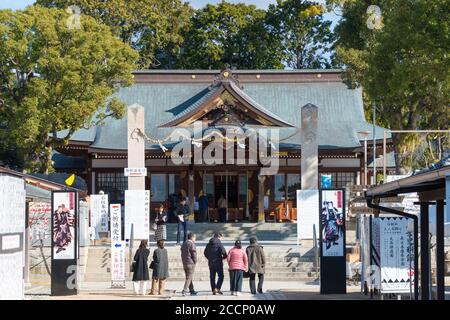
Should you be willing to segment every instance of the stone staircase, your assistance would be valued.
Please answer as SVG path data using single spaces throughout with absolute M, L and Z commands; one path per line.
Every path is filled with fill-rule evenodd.
M 197 241 L 208 241 L 212 236 L 215 231 L 222 233 L 224 240 L 229 241 L 241 240 L 242 241 L 248 241 L 251 236 L 257 236 L 258 240 L 271 241 L 291 241 L 296 244 L 297 224 L 293 223 L 191 223 L 189 226 L 189 231 L 195 233 L 197 237 Z M 167 233 L 168 241 L 176 241 L 177 229 L 177 223 L 167 224 Z
M 271 281 L 311 280 L 315 279 L 314 256 L 315 258 L 314 250 L 290 245 L 269 245 L 264 246 L 267 262 L 265 279 Z M 86 282 L 106 282 L 110 281 L 110 247 L 90 247 L 87 262 L 85 274 L 81 277 Z M 169 257 L 169 272 L 171 281 L 180 281 L 184 280 L 184 273 L 180 253 L 180 247 L 174 246 L 167 246 Z M 205 244 L 197 244 L 197 251 L 199 260 L 197 264 L 194 281 L 209 281 L 209 271 L 207 261 L 203 254 Z M 126 279 L 130 281 L 132 275 L 128 271 L 129 263 L 128 259 L 129 255 L 128 247 L 126 250 Z M 224 265 L 225 276 L 225 280 L 229 280 L 226 261 Z M 227 251 L 233 246 L 225 244 Z M 154 246 L 152 246 L 150 258 L 152 257 Z

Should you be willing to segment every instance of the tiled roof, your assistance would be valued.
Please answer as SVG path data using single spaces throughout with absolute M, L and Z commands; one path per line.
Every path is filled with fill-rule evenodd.
M 265 83 L 252 82 L 243 84 L 242 94 L 272 116 L 289 123 L 296 127 L 300 127 L 300 107 L 310 103 L 316 105 L 319 109 L 319 130 L 318 134 L 319 148 L 327 149 L 360 147 L 360 138 L 357 133 L 361 131 L 369 131 L 367 139 L 372 139 L 372 125 L 364 120 L 362 89 L 348 89 L 344 83 L 335 81 L 310 83 L 285 81 L 286 83 Z M 128 105 L 136 103 L 145 107 L 145 130 L 148 135 L 161 139 L 169 135 L 173 129 L 169 128 L 159 128 L 162 124 L 166 123 L 191 111 L 214 94 L 217 87 L 193 81 L 186 83 L 137 83 L 127 88 L 122 88 L 115 96 Z M 76 141 L 91 142 L 91 148 L 123 150 L 127 150 L 127 120 L 126 115 L 121 120 L 107 119 L 104 125 L 87 130 L 81 130 L 76 132 L 71 140 Z M 282 146 L 300 148 L 300 135 L 295 128 L 281 128 L 279 133 Z M 384 128 L 376 126 L 376 139 L 382 139 Z M 159 149 L 159 146 L 146 142 L 146 149 Z

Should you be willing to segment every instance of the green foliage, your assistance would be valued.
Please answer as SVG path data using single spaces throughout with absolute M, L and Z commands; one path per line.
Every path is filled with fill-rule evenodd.
M 279 40 L 284 53 L 286 66 L 296 69 L 313 68 L 327 68 L 331 67 L 331 63 L 326 54 L 331 52 L 334 40 L 334 35 L 330 30 L 331 22 L 324 20 L 324 15 L 326 8 L 317 2 L 304 0 L 277 0 L 277 4 L 270 5 L 269 7 L 267 20 L 274 34 Z
M 450 86 L 449 76 L 450 62 L 448 52 L 450 52 L 449 29 L 450 19 L 447 0 L 428 1 L 424 0 L 408 0 L 402 1 L 390 0 L 368 1 L 346 1 L 343 6 L 343 20 L 336 30 L 339 35 L 337 50 L 338 61 L 346 67 L 345 79 L 350 86 L 363 86 L 369 101 L 376 101 L 380 123 L 386 123 L 390 129 L 448 129 L 450 120 L 449 100 Z M 409 170 L 430 162 L 438 151 L 436 141 L 430 141 L 430 137 L 417 135 L 393 134 L 393 138 L 396 145 L 396 155 L 397 165 Z M 367 26 L 367 6 L 377 4 L 382 9 L 382 28 L 378 30 L 370 30 Z M 448 136 L 435 136 L 441 146 L 448 146 Z M 422 148 L 433 152 L 422 152 L 420 158 L 415 151 Z M 366 105 L 370 110 L 370 104 Z
M 138 63 L 139 68 L 159 67 L 161 63 L 170 65 L 170 61 L 158 61 L 155 57 L 159 52 L 162 60 L 177 54 L 183 41 L 182 32 L 189 27 L 192 10 L 188 3 L 178 0 L 97 0 L 37 0 L 36 3 L 48 7 L 54 7 L 65 9 L 72 5 L 80 7 L 81 13 L 92 16 L 97 22 L 102 23 L 110 27 L 112 33 L 119 37 L 123 42 L 128 44 L 139 52 L 140 56 Z
M 192 18 L 192 28 L 186 31 L 184 36 L 186 40 L 183 45 L 183 51 L 178 63 L 180 68 L 221 69 L 227 63 L 241 69 L 251 69 L 282 68 L 282 51 L 279 43 L 266 27 L 265 21 L 266 15 L 265 11 L 258 9 L 253 5 L 233 4 L 224 1 L 216 5 L 207 4 L 204 8 L 196 11 Z
M 51 154 L 53 149 L 67 142 L 76 130 L 102 122 L 107 117 L 121 118 L 124 113 L 124 105 L 115 98 L 109 98 L 119 87 L 132 85 L 132 74 L 138 55 L 127 45 L 111 34 L 109 28 L 98 23 L 94 19 L 87 16 L 81 16 L 80 28 L 69 28 L 68 23 L 69 13 L 58 9 L 48 9 L 37 6 L 30 6 L 24 11 L 3 10 L 0 13 L 0 141 L 24 154 L 26 168 L 34 171 L 45 172 L 51 168 Z M 57 131 L 66 130 L 64 136 L 59 139 L 55 139 Z

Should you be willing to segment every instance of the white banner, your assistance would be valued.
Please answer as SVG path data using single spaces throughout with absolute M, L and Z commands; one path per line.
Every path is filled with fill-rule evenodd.
M 93 194 L 95 195 L 91 195 L 90 200 L 91 225 L 96 229 L 96 232 L 108 232 L 108 195 L 106 194 L 102 195 L 98 194 Z
M 115 243 L 116 242 L 122 241 L 121 230 L 122 230 L 121 215 L 121 204 L 111 204 L 110 206 L 110 210 L 111 232 L 111 244 Z
M 149 235 L 150 225 L 149 221 L 150 199 L 150 190 L 125 190 L 125 238 L 130 240 L 131 234 L 131 226 L 133 223 L 133 229 L 134 239 L 141 239 L 149 240 Z
M 375 219 L 379 221 L 380 238 L 379 241 L 380 245 L 381 289 L 382 293 L 392 293 L 411 292 L 410 282 L 413 268 L 414 270 L 412 237 L 408 232 L 408 227 L 409 219 L 396 217 L 381 217 Z
M 315 228 L 317 237 L 320 233 L 319 216 L 319 190 L 297 190 L 297 239 L 313 239 L 313 229 Z

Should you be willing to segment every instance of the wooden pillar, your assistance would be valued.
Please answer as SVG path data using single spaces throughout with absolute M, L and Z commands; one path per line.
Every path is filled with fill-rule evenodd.
M 265 222 L 264 204 L 265 188 L 264 183 L 267 177 L 260 175 L 258 177 L 258 222 Z
M 429 290 L 430 292 L 429 283 L 429 272 L 430 270 L 429 261 L 429 210 L 428 203 L 421 203 L 420 206 L 420 256 L 421 260 L 420 263 L 421 295 L 421 300 L 429 300 Z
M 195 183 L 194 178 L 195 180 L 194 172 L 195 171 L 192 170 L 188 171 L 188 195 L 189 199 L 190 215 L 190 221 L 194 221 L 194 207 L 195 197 L 195 193 L 194 186 L 195 188 L 194 181 Z
M 436 207 L 436 266 L 437 288 L 437 300 L 445 300 L 445 270 L 444 233 L 444 200 L 437 200 Z

